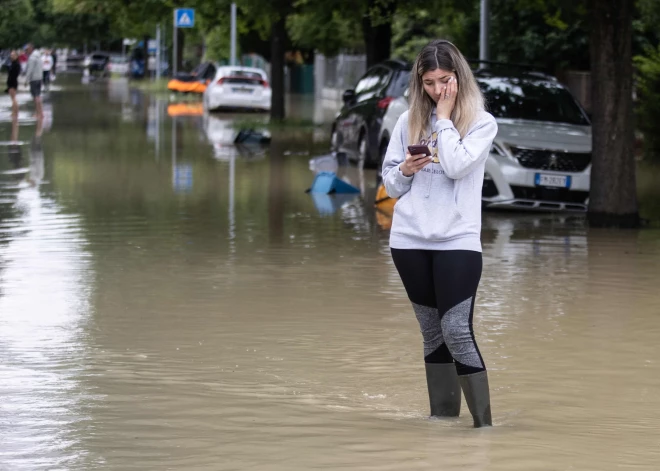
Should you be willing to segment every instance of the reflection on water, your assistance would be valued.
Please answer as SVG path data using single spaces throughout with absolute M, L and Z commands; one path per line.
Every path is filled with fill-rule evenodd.
M 81 435 L 88 431 L 88 418 L 84 408 L 93 402 L 93 396 L 81 383 L 80 378 L 85 372 L 83 361 L 88 346 L 84 342 L 84 327 L 91 313 L 89 257 L 84 248 L 85 244 L 78 216 L 65 214 L 52 198 L 43 197 L 39 187 L 44 177 L 44 157 L 37 123 L 37 133 L 29 143 L 28 165 L 20 180 L 3 178 L 2 191 L 5 197 L 0 224 L 0 353 L 2 366 L 0 370 L 0 434 L 3 438 L 0 450 L 0 462 L 12 469 L 58 468 L 80 464 L 85 451 L 80 446 Z M 9 205 L 12 217 L 6 217 Z
M 0 464 L 10 469 L 355 469 L 459 469 L 464 470 L 653 469 L 659 459 L 660 381 L 660 297 L 656 289 L 660 247 L 659 231 L 604 231 L 588 229 L 581 217 L 487 212 L 483 220 L 484 272 L 474 328 L 491 373 L 494 429 L 474 431 L 466 410 L 456 421 L 428 421 L 420 333 L 386 246 L 388 237 L 373 206 L 376 192 L 376 172 L 339 165 L 336 173 L 362 191 L 351 198 L 316 199 L 305 191 L 314 179 L 308 160 L 328 147 L 310 135 L 275 134 L 258 159 L 223 144 L 221 157 L 216 147 L 231 124 L 229 116 L 170 115 L 168 102 L 96 85 L 94 89 L 52 95 L 54 124 L 37 146 L 32 139 L 33 127 L 21 127 L 21 174 L 3 174 L 0 191 L 0 381 Z M 13 166 L 3 153 L 1 171 Z M 99 106 L 80 106 L 95 99 Z

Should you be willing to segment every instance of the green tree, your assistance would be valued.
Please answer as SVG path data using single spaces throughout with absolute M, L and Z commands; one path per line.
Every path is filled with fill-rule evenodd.
M 355 46 L 359 31 L 362 44 L 360 49 L 366 53 L 368 67 L 390 57 L 392 38 L 392 21 L 397 8 L 398 0 L 335 0 L 331 2 L 324 0 L 298 0 L 295 4 L 296 10 L 290 20 L 289 25 L 294 40 L 301 44 L 309 45 L 314 41 L 314 48 L 327 54 L 333 54 L 344 48 L 351 48 Z M 411 0 L 405 4 L 409 8 L 413 8 L 421 2 Z
M 34 19 L 34 11 L 30 0 L 5 0 L 0 10 L 0 47 L 16 48 L 21 46 L 32 39 L 32 36 L 36 26 Z
M 205 36 L 206 44 L 206 58 L 210 60 L 220 61 L 224 59 L 228 59 L 230 56 L 230 26 L 223 24 L 218 24 L 207 31 Z M 239 50 L 236 54 L 240 54 Z
M 298 3 L 298 10 L 287 18 L 287 26 L 292 42 L 297 46 L 308 49 L 314 49 L 328 56 L 333 56 L 344 50 L 364 50 L 363 38 L 360 33 L 361 24 L 356 17 L 345 17 L 339 10 L 328 8 L 314 10 L 308 7 L 308 2 L 303 1 Z
M 565 0 L 551 0 L 547 1 L 527 0 L 508 1 L 504 0 L 491 0 L 491 34 L 489 40 L 493 60 L 534 64 L 554 73 L 567 68 L 585 69 L 589 64 L 588 17 L 585 3 L 580 0 L 569 2 Z
M 402 11 L 396 15 L 393 24 L 393 57 L 405 59 L 412 62 L 422 47 L 435 38 L 442 38 L 452 41 L 463 53 L 467 57 L 478 57 L 478 40 L 479 16 L 478 4 L 463 4 L 460 8 L 448 2 L 443 2 L 433 8 L 425 8 Z
M 153 34 L 157 23 L 162 22 L 167 18 L 172 19 L 172 3 L 166 0 L 145 0 L 135 1 L 113 0 L 52 0 L 54 11 L 79 15 L 101 15 L 107 18 L 113 34 L 120 37 L 140 37 Z
M 660 101 L 660 32 L 657 27 L 660 22 L 660 2 L 653 0 L 637 0 L 637 14 L 633 24 L 635 29 L 635 42 L 637 46 L 634 60 L 637 76 L 637 96 L 636 109 L 638 128 L 643 134 L 643 142 L 644 158 L 660 163 L 660 111 L 657 105 Z
M 588 63 L 588 31 L 586 27 L 586 10 L 582 1 L 568 3 L 563 0 L 538 1 L 532 0 L 491 0 L 489 41 L 491 52 L 491 60 L 514 63 L 528 63 L 554 72 L 566 68 L 586 68 Z M 410 9 L 400 8 L 396 13 L 393 26 L 394 42 L 394 56 L 412 60 L 421 47 L 433 38 L 444 38 L 451 41 L 469 58 L 479 58 L 479 36 L 480 2 L 476 0 L 461 1 L 451 0 L 438 0 L 428 5 Z
M 638 108 L 637 113 L 639 128 L 642 132 L 644 136 L 644 157 L 660 163 L 660 109 L 657 107 L 660 102 L 660 46 L 654 47 L 649 46 L 644 55 L 639 55 L 635 57 L 635 64 L 637 69 L 638 79 Z

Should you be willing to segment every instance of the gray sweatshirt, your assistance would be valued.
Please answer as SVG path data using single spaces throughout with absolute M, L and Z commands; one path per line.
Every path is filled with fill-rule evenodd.
M 417 143 L 408 143 L 408 111 L 405 111 L 396 123 L 386 154 L 382 171 L 384 185 L 390 197 L 399 198 L 395 205 L 390 238 L 390 247 L 398 249 L 448 250 L 464 250 L 481 251 L 480 233 L 481 229 L 481 198 L 486 159 L 489 154 L 493 140 L 497 133 L 497 124 L 493 116 L 483 110 L 462 140 L 451 120 L 437 120 L 434 112 L 431 118 L 427 137 L 418 143 L 428 145 L 434 160 L 413 176 L 405 177 L 398 166 L 405 160 L 408 145 Z
M 30 55 L 27 63 L 26 72 L 26 81 L 28 82 L 39 81 L 43 80 L 43 72 L 41 54 L 36 48 Z

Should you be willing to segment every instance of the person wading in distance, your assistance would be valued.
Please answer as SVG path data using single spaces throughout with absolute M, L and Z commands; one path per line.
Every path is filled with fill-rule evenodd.
M 10 96 L 12 103 L 12 116 L 17 115 L 18 111 L 18 104 L 16 98 L 17 91 L 18 87 L 18 79 L 21 72 L 21 67 L 18 58 L 18 53 L 15 51 L 11 51 L 10 56 L 10 64 L 8 70 L 7 83 L 7 87 L 6 91 Z
M 38 120 L 43 119 L 42 99 L 41 95 L 42 87 L 43 74 L 42 59 L 40 51 L 34 48 L 33 44 L 27 44 L 26 51 L 29 56 L 25 76 L 26 74 L 26 84 L 28 85 L 35 104 L 36 117 Z

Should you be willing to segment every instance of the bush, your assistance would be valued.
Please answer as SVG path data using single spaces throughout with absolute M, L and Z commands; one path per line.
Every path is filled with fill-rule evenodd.
M 634 59 L 637 71 L 637 109 L 638 127 L 644 137 L 644 159 L 660 162 L 660 45 L 656 48 L 648 47 L 644 56 L 636 56 Z

